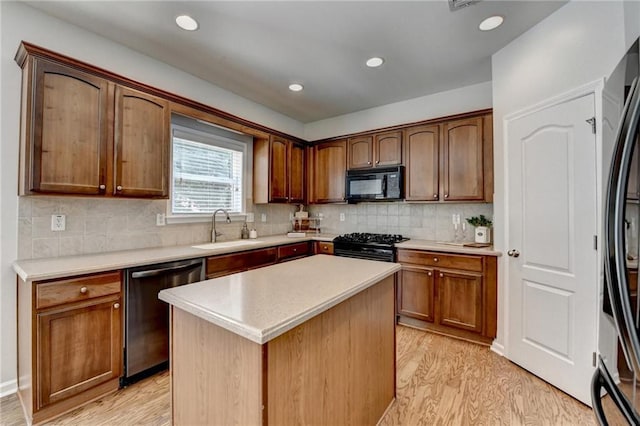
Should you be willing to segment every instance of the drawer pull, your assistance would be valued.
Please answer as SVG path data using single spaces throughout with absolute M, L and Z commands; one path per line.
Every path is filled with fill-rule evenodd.
M 444 276 L 442 272 L 441 274 L 440 272 L 439 277 L 443 277 Z
M 100 184 L 99 187 L 100 190 L 104 190 L 106 189 L 106 185 L 102 184 Z
M 433 197 L 433 198 L 437 199 L 438 198 L 438 194 L 434 194 Z
M 432 276 L 432 272 L 428 272 L 428 276 Z
M 293 252 L 297 252 L 297 248 L 295 248 L 294 247 Z
M 119 309 L 120 305 L 119 303 L 116 303 L 113 305 L 114 309 Z
M 117 191 L 122 191 L 122 189 L 123 189 L 121 185 L 118 185 L 116 188 Z
M 433 260 L 434 262 L 438 262 L 440 260 L 436 257 L 434 257 Z
M 85 288 L 84 286 L 80 288 L 80 293 L 82 294 L 86 294 L 88 290 L 86 286 Z
M 445 194 L 444 198 L 445 196 L 445 198 L 449 198 L 449 194 Z

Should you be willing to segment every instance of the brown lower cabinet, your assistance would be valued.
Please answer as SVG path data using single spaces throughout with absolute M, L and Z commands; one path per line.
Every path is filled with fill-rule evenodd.
M 115 271 L 57 280 L 28 283 L 19 280 L 18 285 L 18 392 L 29 421 L 35 423 L 44 422 L 89 401 L 118 389 L 122 366 L 122 298 L 121 271 Z
M 333 255 L 334 253 L 334 246 L 333 242 L 319 241 L 315 241 L 314 244 L 314 248 L 313 253 L 316 254 L 326 254 Z
M 462 255 L 415 250 L 399 249 L 398 254 L 398 261 L 403 267 L 397 289 L 397 310 L 399 323 L 486 344 L 490 344 L 496 334 L 497 278 L 496 272 L 497 264 L 495 256 Z
M 258 268 L 285 261 L 292 260 L 310 255 L 312 252 L 309 240 L 302 242 L 274 247 L 259 249 L 209 257 L 206 262 L 206 278 L 210 279 Z

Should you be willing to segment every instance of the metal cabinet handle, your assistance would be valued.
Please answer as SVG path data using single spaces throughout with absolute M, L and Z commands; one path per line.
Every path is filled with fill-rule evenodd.
M 119 309 L 120 305 L 119 303 L 116 303 L 113 305 L 114 309 Z
M 442 272 L 441 274 L 440 272 L 439 277 L 443 277 L 444 276 Z
M 438 262 L 440 260 L 436 257 L 434 257 L 433 260 L 434 262 Z
M 80 293 L 82 294 L 86 294 L 88 290 L 86 286 L 85 288 L 84 286 L 80 288 Z
M 380 160 L 378 160 L 377 159 L 376 164 L 379 164 L 380 162 Z
M 293 252 L 297 252 L 297 248 L 295 248 L 294 247 Z
M 100 190 L 102 190 L 106 189 L 106 185 L 102 184 L 100 184 L 99 187 Z
M 433 197 L 434 198 L 438 199 L 436 198 L 438 198 L 438 194 L 434 194 Z
M 519 257 L 520 253 L 519 251 L 515 249 L 512 249 L 507 252 L 508 256 L 516 258 Z
M 428 276 L 432 276 L 432 272 L 428 272 Z
M 117 191 L 121 191 L 123 189 L 121 185 L 118 185 L 116 188 Z
M 367 164 L 370 165 L 372 164 L 371 161 L 368 161 Z
M 449 194 L 445 194 L 444 197 L 444 198 L 448 198 L 449 196 Z

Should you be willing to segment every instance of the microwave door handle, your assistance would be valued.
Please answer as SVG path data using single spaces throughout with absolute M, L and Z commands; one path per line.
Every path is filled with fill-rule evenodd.
M 386 198 L 387 196 L 387 175 L 385 174 L 382 179 L 382 194 L 383 198 Z

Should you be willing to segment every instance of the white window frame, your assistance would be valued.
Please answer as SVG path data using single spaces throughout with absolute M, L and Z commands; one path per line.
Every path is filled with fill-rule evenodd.
M 253 199 L 252 195 L 253 179 L 252 173 L 253 167 L 253 143 L 248 143 L 241 141 L 228 138 L 215 133 L 209 133 L 173 123 L 172 122 L 171 129 L 170 160 L 170 196 L 166 204 L 165 223 L 170 224 L 210 222 L 212 219 L 212 213 L 172 214 L 173 192 L 174 187 L 173 170 L 173 144 L 174 136 L 206 144 L 243 151 L 243 196 L 241 202 L 241 212 L 236 212 L 230 213 L 231 221 L 242 221 L 246 220 L 247 204 Z M 203 121 L 197 120 L 207 125 Z M 181 133 L 183 137 L 179 136 Z

